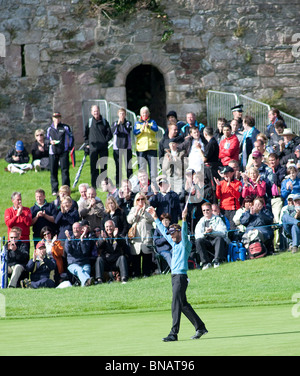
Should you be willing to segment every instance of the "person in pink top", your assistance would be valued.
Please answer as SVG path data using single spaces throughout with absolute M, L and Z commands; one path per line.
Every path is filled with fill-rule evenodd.
M 262 181 L 258 170 L 258 169 L 254 167 L 250 167 L 249 171 L 248 173 L 244 173 L 242 174 L 244 183 L 242 191 L 242 197 L 244 198 L 248 196 L 258 197 L 265 197 L 266 193 L 266 183 L 263 179 Z

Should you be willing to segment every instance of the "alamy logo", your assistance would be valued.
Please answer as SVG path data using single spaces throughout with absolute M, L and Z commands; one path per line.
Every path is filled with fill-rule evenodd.
M 6 57 L 6 42 L 5 37 L 1 32 L 0 34 L 0 57 Z
M 297 33 L 292 35 L 292 41 L 293 43 L 296 42 L 293 46 L 292 49 L 292 54 L 294 58 L 300 57 L 300 33 Z

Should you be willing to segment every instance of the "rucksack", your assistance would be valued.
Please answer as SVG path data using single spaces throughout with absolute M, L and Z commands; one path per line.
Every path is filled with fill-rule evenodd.
M 246 250 L 242 243 L 241 242 L 233 241 L 229 244 L 228 248 L 227 261 L 230 262 L 234 262 L 238 260 L 245 261 L 246 259 Z
M 249 246 L 248 250 L 250 259 L 254 259 L 264 257 L 266 256 L 267 252 L 266 248 L 262 242 L 258 241 L 254 241 L 249 244 Z

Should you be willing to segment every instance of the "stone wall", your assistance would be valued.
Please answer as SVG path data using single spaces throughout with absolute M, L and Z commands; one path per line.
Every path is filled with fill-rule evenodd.
M 300 14 L 300 3 L 295 0 L 277 0 L 273 2 L 260 0 L 184 0 L 162 1 L 175 32 L 167 42 L 161 42 L 164 26 L 160 19 L 147 10 L 116 20 L 89 15 L 86 8 L 87 0 L 0 0 L 0 33 L 4 35 L 6 42 L 6 55 L 0 58 L 0 156 L 4 156 L 9 146 L 19 139 L 23 139 L 29 148 L 33 140 L 33 131 L 39 127 L 45 128 L 49 125 L 52 110 L 62 111 L 64 121 L 73 126 L 77 145 L 82 143 L 82 128 L 81 104 L 84 99 L 104 99 L 126 106 L 126 78 L 130 71 L 141 64 L 152 64 L 162 73 L 165 81 L 167 110 L 175 109 L 182 120 L 187 111 L 195 111 L 200 117 L 205 116 L 205 94 L 208 89 L 242 93 L 258 99 L 269 98 L 275 95 L 299 116 L 298 102 L 300 98 L 300 65 L 297 34 L 299 27 L 296 16 Z

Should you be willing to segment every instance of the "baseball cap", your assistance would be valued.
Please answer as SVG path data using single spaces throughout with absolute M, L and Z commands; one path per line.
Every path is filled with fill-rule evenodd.
M 293 197 L 294 202 L 296 200 L 300 200 L 300 194 L 294 194 Z
M 24 150 L 24 146 L 23 142 L 19 140 L 20 141 L 17 141 L 15 145 L 15 149 L 19 151 L 23 151 Z
M 227 166 L 220 167 L 219 170 L 221 174 L 224 174 L 230 172 L 234 172 L 234 169 L 231 167 L 227 165 Z
M 252 157 L 257 158 L 258 157 L 262 157 L 263 155 L 260 151 L 256 150 L 252 152 Z
M 61 116 L 60 112 L 54 112 L 52 116 L 53 117 L 57 118 L 60 117 L 61 117 Z
M 36 249 L 45 248 L 46 248 L 46 246 L 44 242 L 43 241 L 39 241 L 36 246 Z

